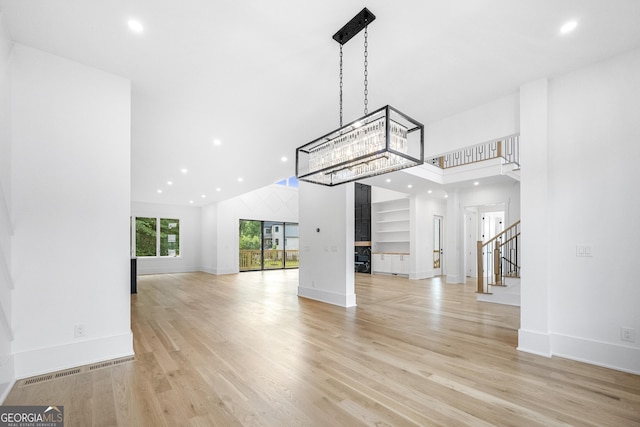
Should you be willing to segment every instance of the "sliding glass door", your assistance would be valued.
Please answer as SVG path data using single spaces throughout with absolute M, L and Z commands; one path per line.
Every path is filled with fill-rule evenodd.
M 299 268 L 299 227 L 297 223 L 285 223 L 285 268 Z
M 262 270 L 262 221 L 240 220 L 239 249 L 240 247 L 239 256 L 240 271 Z
M 270 221 L 240 220 L 239 230 L 239 271 L 265 270 L 291 268 L 298 268 L 298 224 Z

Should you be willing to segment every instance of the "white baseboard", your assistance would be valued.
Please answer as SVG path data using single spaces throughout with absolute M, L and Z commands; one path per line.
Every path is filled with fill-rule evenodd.
M 14 385 L 16 380 L 15 376 L 14 359 L 13 355 L 1 357 L 0 364 L 0 405 L 3 404 Z
M 557 334 L 551 334 L 551 342 L 553 355 L 582 362 L 639 375 L 640 373 L 640 348 L 619 344 L 595 341 L 582 338 Z
M 15 378 L 20 379 L 99 362 L 133 355 L 133 334 L 131 333 L 91 340 L 80 341 L 57 346 L 19 352 L 14 354 L 15 372 Z
M 416 272 L 410 273 L 409 278 L 412 280 L 418 280 L 422 279 L 433 278 L 434 276 L 434 270 L 427 270 L 429 271 Z
M 518 334 L 518 345 L 517 350 L 546 357 L 552 357 L 550 335 L 534 331 L 519 329 Z
M 169 265 L 161 266 L 142 266 L 138 262 L 137 270 L 137 274 L 142 275 L 160 274 L 183 273 L 198 272 L 200 268 L 193 266 L 173 266 Z
M 466 277 L 457 275 L 446 275 L 446 280 L 445 278 L 446 283 L 457 284 L 461 283 L 464 284 L 466 280 Z
M 196 270 L 197 271 L 215 275 L 224 275 L 233 274 L 237 274 L 240 272 L 236 269 L 237 270 L 229 269 L 217 269 L 205 267 L 201 267 Z
M 556 356 L 607 368 L 640 375 L 640 348 L 624 345 L 597 341 L 554 333 L 546 334 L 520 329 L 518 350 L 546 357 Z
M 323 302 L 347 308 L 350 307 L 356 306 L 356 294 L 348 295 L 339 294 L 313 288 L 307 288 L 298 286 L 298 296 Z

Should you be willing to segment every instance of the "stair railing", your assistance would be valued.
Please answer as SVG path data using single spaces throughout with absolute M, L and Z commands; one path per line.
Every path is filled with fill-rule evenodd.
M 519 277 L 520 271 L 520 221 L 518 221 L 486 242 L 477 241 L 477 293 L 490 294 L 490 286 L 504 286 L 504 279 L 507 277 Z
M 480 162 L 497 158 L 503 158 L 506 163 L 513 163 L 519 166 L 519 134 L 514 134 L 505 137 L 468 147 L 433 158 L 426 160 L 425 162 L 442 169 L 446 169 Z

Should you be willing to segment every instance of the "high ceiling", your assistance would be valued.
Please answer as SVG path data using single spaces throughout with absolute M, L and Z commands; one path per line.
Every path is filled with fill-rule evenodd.
M 132 200 L 197 206 L 226 199 L 295 174 L 295 148 L 338 127 L 338 44 L 330 37 L 365 6 L 378 17 L 369 27 L 369 104 L 373 109 L 389 103 L 425 124 L 517 91 L 522 84 L 542 77 L 556 75 L 640 46 L 640 0 L 409 0 L 356 2 L 348 0 L 301 1 L 139 0 L 0 0 L 0 12 L 13 40 L 132 80 Z M 360 34 L 344 46 L 345 121 L 353 120 L 363 114 L 363 38 Z M 570 19 L 579 23 L 574 32 L 561 36 L 559 28 Z M 143 33 L 132 33 L 127 24 L 133 18 L 144 25 Z

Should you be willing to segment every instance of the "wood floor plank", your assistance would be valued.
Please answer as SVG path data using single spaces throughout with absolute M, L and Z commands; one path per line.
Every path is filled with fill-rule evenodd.
M 640 426 L 640 376 L 559 358 L 546 358 L 516 351 L 520 311 L 516 307 L 477 302 L 474 283 L 463 285 L 444 283 L 441 278 L 414 281 L 392 276 L 356 274 L 357 307 L 347 309 L 297 297 L 298 271 L 288 270 L 218 276 L 202 273 L 139 276 L 137 294 L 132 296 L 132 325 L 136 361 L 29 385 L 16 385 L 7 398 L 5 405 L 63 404 L 68 426 L 386 426 L 524 426 Z

